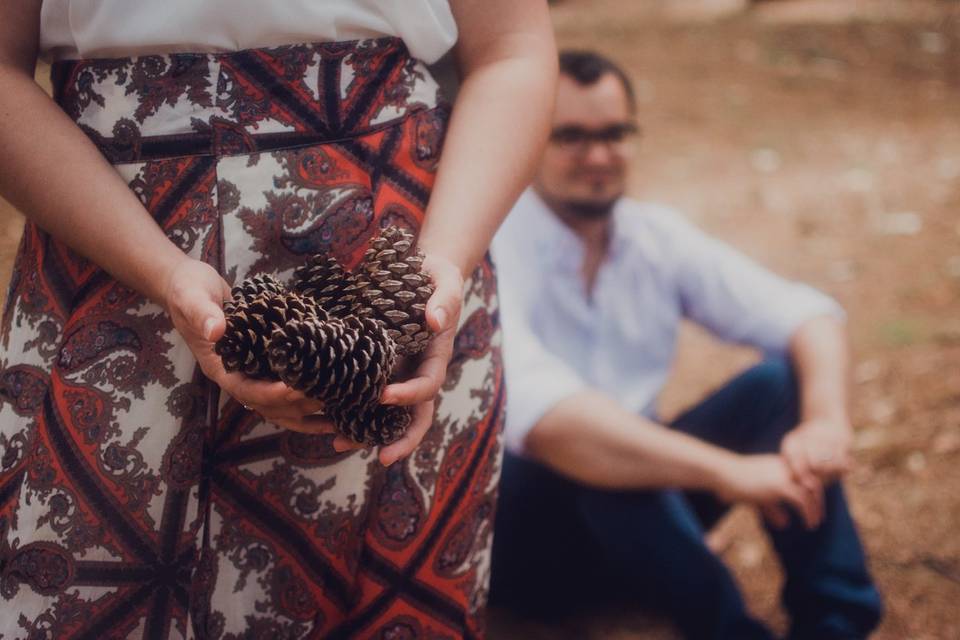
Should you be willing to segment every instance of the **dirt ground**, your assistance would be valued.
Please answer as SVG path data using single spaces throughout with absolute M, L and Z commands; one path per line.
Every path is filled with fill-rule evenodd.
M 627 0 L 560 0 L 553 8 L 560 45 L 596 48 L 622 62 L 636 80 L 644 133 L 630 187 L 633 195 L 674 205 L 703 227 L 783 274 L 810 282 L 835 296 L 848 311 L 854 357 L 854 407 L 857 467 L 847 480 L 848 493 L 888 609 L 877 640 L 955 640 L 960 635 L 960 227 L 960 2 L 915 0 L 781 0 L 748 6 L 746 0 L 674 0 L 666 2 Z M 726 544 L 723 556 L 732 565 L 752 611 L 780 631 L 787 626 L 777 598 L 782 576 L 752 514 L 738 509 L 721 525 Z M 491 639 L 582 638 L 629 640 L 674 638 L 675 634 L 640 611 L 606 611 L 545 625 L 521 621 L 495 610 L 491 622 Z M 690 327 L 664 405 L 668 415 L 699 398 L 757 357 L 749 351 L 720 345 Z M 6 283 L 23 220 L 0 201 L 0 279 Z

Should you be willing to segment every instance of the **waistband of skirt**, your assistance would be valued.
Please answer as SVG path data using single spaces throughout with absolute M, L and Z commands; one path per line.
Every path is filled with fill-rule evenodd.
M 367 40 L 298 44 L 216 53 L 174 53 L 124 58 L 57 61 L 50 68 L 55 101 L 85 132 L 113 164 L 192 155 L 237 155 L 355 138 L 390 126 L 417 111 L 431 109 L 442 103 L 436 83 L 423 63 L 410 56 L 401 38 L 388 37 Z

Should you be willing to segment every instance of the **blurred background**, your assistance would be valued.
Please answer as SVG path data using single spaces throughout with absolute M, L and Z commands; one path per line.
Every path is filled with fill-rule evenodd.
M 847 480 L 848 494 L 888 609 L 877 640 L 955 640 L 960 638 L 960 2 L 953 0 L 556 0 L 552 7 L 560 47 L 596 48 L 624 65 L 636 83 L 643 132 L 629 189 L 632 196 L 666 203 L 686 213 L 692 221 L 782 274 L 811 283 L 836 297 L 848 311 L 854 359 L 855 470 Z M 737 509 L 721 526 L 725 558 L 734 569 L 752 611 L 782 633 L 787 625 L 779 605 L 781 573 L 752 513 Z M 526 623 L 494 611 L 490 640 L 557 638 L 636 640 L 676 638 L 669 628 L 644 613 L 608 610 L 550 625 Z M 700 331 L 687 328 L 675 374 L 664 399 L 664 414 L 670 417 L 757 359 L 753 352 L 718 345 Z
M 960 236 L 960 1 L 942 0 L 556 0 L 552 9 L 560 46 L 594 48 L 622 63 L 635 80 L 644 132 L 630 186 L 631 195 L 677 207 L 698 225 L 781 273 L 814 284 L 837 298 L 849 312 L 854 361 L 855 470 L 846 481 L 853 508 L 888 608 L 876 638 L 880 640 L 954 640 L 960 637 Z M 724 558 L 732 565 L 752 611 L 781 632 L 787 625 L 778 603 L 781 573 L 752 513 L 737 509 L 719 526 Z M 676 638 L 671 629 L 646 611 L 610 610 L 544 624 L 515 619 L 500 610 L 491 612 L 490 640 L 557 638 L 636 640 Z M 698 330 L 686 328 L 674 377 L 663 401 L 668 418 L 758 358 L 754 353 L 717 344 Z M 0 291 L 5 292 L 23 218 L 0 200 Z

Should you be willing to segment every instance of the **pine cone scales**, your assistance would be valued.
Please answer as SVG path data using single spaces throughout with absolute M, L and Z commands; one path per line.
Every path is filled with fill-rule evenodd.
M 327 403 L 327 410 L 339 432 L 355 441 L 370 444 L 385 444 L 400 437 L 411 420 L 407 408 L 378 405 L 378 401 L 396 362 L 396 345 L 387 335 L 381 323 L 372 319 L 349 316 L 343 319 L 332 319 L 325 322 L 293 321 L 275 331 L 270 339 L 269 362 L 279 377 L 287 384 Z
M 352 274 L 345 271 L 336 258 L 318 254 L 294 272 L 294 291 L 312 297 L 333 317 L 343 317 L 350 314 L 359 316 L 368 314 L 369 310 L 363 305 L 361 295 L 367 282 L 361 282 Z
M 396 341 L 400 355 L 413 355 L 425 349 L 431 334 L 425 319 L 426 303 L 435 290 L 428 277 L 421 270 L 423 259 L 422 253 L 415 249 L 411 232 L 392 225 L 371 241 L 360 267 L 358 281 L 367 283 L 362 291 L 362 299 L 372 310 L 373 317 L 383 321 L 387 328 L 388 335 Z
M 395 344 L 386 334 L 380 323 L 374 320 L 349 316 L 341 320 L 335 319 L 326 322 L 294 321 L 275 331 L 270 339 L 269 360 L 273 369 L 285 383 L 311 396 L 337 406 L 343 411 L 352 411 L 377 402 L 388 380 L 396 361 Z
M 335 410 L 331 412 L 331 416 L 342 434 L 357 442 L 361 442 L 370 445 L 385 445 L 394 442 L 404 434 L 412 419 L 412 415 L 407 408 L 393 405 L 376 405 L 363 411 L 341 413 Z
M 285 290 L 284 286 L 280 283 L 272 276 L 268 274 L 259 274 L 247 278 L 238 285 L 234 286 L 231 290 L 231 294 L 234 299 L 240 298 L 248 301 L 265 293 L 270 294 L 282 294 Z
M 226 371 L 240 371 L 249 376 L 260 379 L 276 379 L 267 357 L 269 338 L 274 330 L 292 321 L 310 318 L 326 318 L 325 312 L 311 299 L 293 293 L 281 294 L 264 291 L 249 301 L 242 297 L 234 300 L 227 314 L 225 332 L 215 345 L 215 352 L 221 355 Z
M 250 302 L 255 298 L 263 294 L 282 294 L 285 290 L 282 284 L 273 277 L 268 274 L 259 274 L 247 278 L 239 284 L 234 286 L 231 290 L 231 295 L 232 299 L 224 305 L 224 311 L 228 315 L 234 311 L 237 303 L 240 301 Z
M 232 289 L 232 300 L 226 303 L 227 330 L 214 347 L 228 371 L 239 371 L 256 378 L 280 380 L 314 398 L 322 399 L 339 432 L 360 443 L 385 444 L 400 438 L 412 419 L 409 408 L 379 405 L 379 398 L 400 356 L 419 353 L 426 347 L 431 334 L 425 319 L 425 305 L 435 289 L 422 268 L 424 257 L 415 247 L 412 233 L 392 225 L 372 240 L 357 270 L 351 274 L 333 256 L 317 255 L 295 270 L 291 292 L 270 275 L 251 276 Z

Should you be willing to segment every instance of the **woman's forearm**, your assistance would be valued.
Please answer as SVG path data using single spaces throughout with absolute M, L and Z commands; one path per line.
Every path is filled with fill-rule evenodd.
M 162 299 L 166 274 L 186 257 L 166 236 L 125 182 L 83 133 L 20 66 L 0 62 L 0 174 L 0 193 L 27 217 L 78 253 L 91 260 L 124 284 L 158 302 Z
M 452 115 L 435 184 L 420 237 L 420 246 L 429 254 L 438 254 L 453 262 L 466 277 L 482 257 L 495 231 L 524 187 L 528 184 L 548 133 L 549 118 L 553 103 L 557 62 L 552 37 L 548 29 L 509 35 L 490 47 L 475 45 L 468 33 L 462 33 L 467 42 L 460 53 L 464 79 Z

